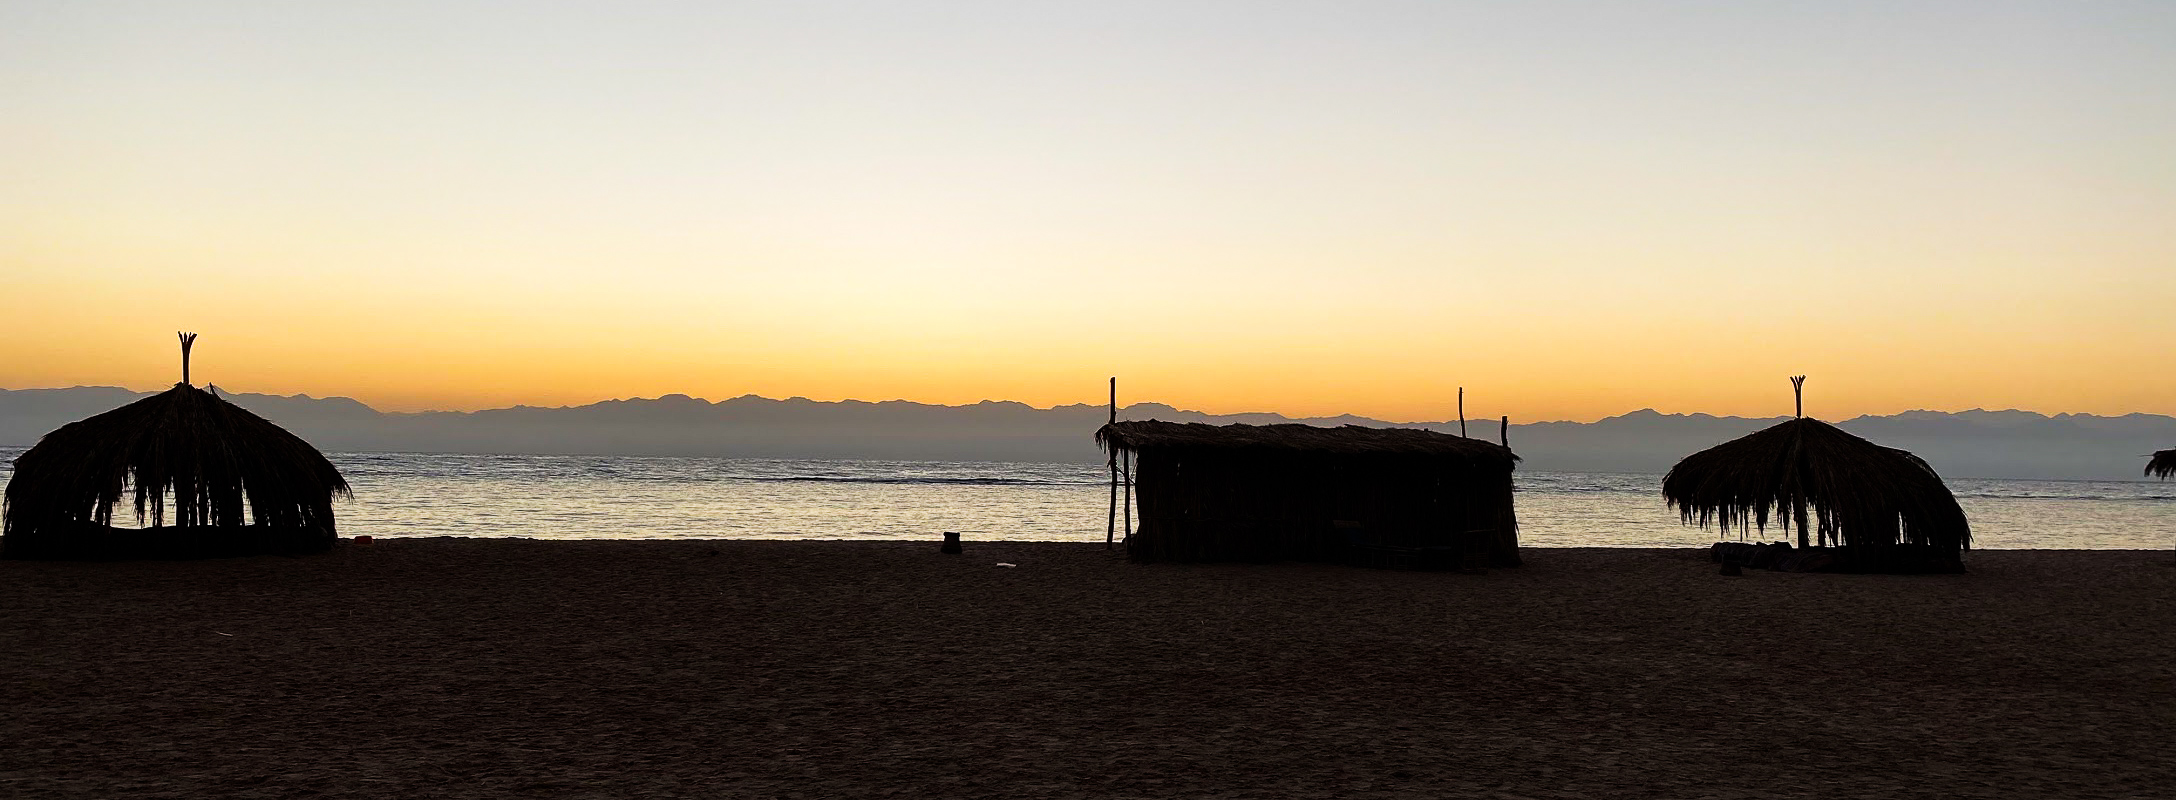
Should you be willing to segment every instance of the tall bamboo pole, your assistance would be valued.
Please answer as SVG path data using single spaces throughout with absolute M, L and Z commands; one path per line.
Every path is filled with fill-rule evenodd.
M 1466 421 L 1463 407 L 1463 387 L 1459 387 L 1458 392 L 1458 413 L 1460 425 L 1460 437 L 1467 437 Z
M 1107 517 L 1107 529 L 1106 546 L 1109 550 L 1114 546 L 1119 492 L 1117 449 L 1116 444 L 1110 444 L 1109 463 L 1111 482 L 1110 508 Z M 1115 424 L 1117 411 L 1116 402 L 1116 377 L 1109 378 L 1109 422 Z

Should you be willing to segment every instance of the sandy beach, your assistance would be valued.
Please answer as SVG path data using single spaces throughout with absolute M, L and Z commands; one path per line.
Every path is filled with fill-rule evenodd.
M 1473 575 L 1381 571 L 1318 565 L 1133 566 L 1099 545 L 969 543 L 964 556 L 939 555 L 936 542 L 641 542 L 415 539 L 342 546 L 326 556 L 163 563 L 0 563 L 0 797 L 1570 797 L 2166 797 L 2176 782 L 2176 563 L 2170 552 L 1993 551 L 1974 553 L 1963 576 L 1718 575 L 1701 550 L 1527 549 L 1527 567 Z

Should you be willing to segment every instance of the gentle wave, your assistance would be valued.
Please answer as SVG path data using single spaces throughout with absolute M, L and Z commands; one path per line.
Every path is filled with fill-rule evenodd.
M 2075 501 L 2090 502 L 2165 502 L 2176 500 L 2176 495 L 2143 493 L 2132 495 L 2076 494 L 2049 494 L 2026 492 L 2005 493 L 2001 492 L 1952 492 L 1960 500 L 1970 498 L 1987 499 Z
M 786 477 L 732 477 L 719 479 L 752 482 L 802 482 L 827 483 L 906 484 L 980 486 L 1107 486 L 1110 481 L 1064 481 L 1000 478 L 908 478 L 809 476 L 790 476 Z

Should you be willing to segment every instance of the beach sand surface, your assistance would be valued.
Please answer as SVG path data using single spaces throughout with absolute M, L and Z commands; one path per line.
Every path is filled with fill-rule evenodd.
M 937 543 L 390 539 L 315 556 L 164 563 L 0 563 L 0 797 L 480 797 L 1833 798 L 2176 797 L 2176 556 L 2168 552 L 1991 551 L 1972 554 L 1966 576 L 1719 575 L 1702 550 L 1528 549 L 1528 566 L 1479 575 L 1385 571 L 1322 565 L 1133 565 L 1099 545 L 968 542 L 963 556 L 940 555 Z

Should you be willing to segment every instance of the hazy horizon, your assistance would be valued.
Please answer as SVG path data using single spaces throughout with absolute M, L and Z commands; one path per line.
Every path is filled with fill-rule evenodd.
M 461 412 L 380 412 L 353 400 L 226 391 L 228 398 L 329 452 L 436 453 L 1033 463 L 1104 463 L 1106 456 L 1090 435 L 1107 419 L 1105 407 L 1089 402 L 1045 408 L 1006 400 L 945 406 L 901 401 L 821 401 L 804 398 L 624 399 L 573 406 L 529 406 Z M 2052 415 L 2015 411 L 1924 412 L 1828 418 L 1851 433 L 1920 455 L 1948 478 L 2136 480 L 2143 455 L 2176 440 L 2176 417 L 2146 414 L 2113 417 Z M 1654 473 L 1666 472 L 1678 458 L 1772 425 L 1787 414 L 1760 417 L 1633 410 L 1590 421 L 1513 418 L 1510 430 L 1501 431 L 1496 414 L 1469 404 L 1467 435 L 1493 440 L 1504 434 L 1527 470 L 1593 473 Z M 29 446 L 60 427 L 149 394 L 117 387 L 0 391 L 0 445 Z M 1267 411 L 1230 412 L 1145 401 L 1125 405 L 1120 419 L 1226 424 L 1417 425 L 1457 435 L 1462 427 L 1453 419 L 1387 420 L 1362 416 L 1314 417 Z
M 800 400 L 818 403 L 882 403 L 901 402 L 944 407 L 966 407 L 982 404 L 1020 404 L 1039 411 L 1065 407 L 1108 407 L 1107 399 L 1039 404 L 997 396 L 957 403 L 938 403 L 907 398 L 776 396 L 751 392 L 715 397 L 670 391 L 663 394 L 609 396 L 564 403 L 525 403 L 467 408 L 387 408 L 362 398 L 304 391 L 277 393 L 199 382 L 200 386 L 215 385 L 223 392 L 325 400 L 351 400 L 382 413 L 405 414 L 440 413 L 470 413 L 528 408 L 577 408 L 613 402 L 655 401 L 677 396 L 714 404 L 747 397 L 780 402 Z M 1181 405 L 1152 399 L 1128 399 L 1120 394 L 1120 410 L 1142 405 L 1169 407 L 1184 412 L 1220 416 L 1275 415 L 1295 419 L 1354 417 L 1401 425 L 1455 423 L 1457 419 L 1455 393 L 1450 414 L 1439 417 L 1392 419 L 1353 412 L 1299 413 L 1271 408 L 1210 408 Z M 2135 415 L 2176 416 L 2148 411 L 2107 413 L 1977 406 L 1969 408 L 1911 408 L 1843 414 L 1819 414 L 1809 407 L 1807 416 L 1839 421 L 1861 417 L 1884 417 L 1920 412 L 1950 414 L 1978 412 L 1993 413 L 2027 413 L 2050 417 L 2073 415 L 2116 417 Z M 1585 418 L 1522 419 L 1512 415 L 1514 425 L 1561 422 L 1586 424 L 1642 412 L 1679 416 L 1703 415 L 1728 418 L 1765 419 L 1791 416 L 1789 407 L 1772 413 L 1731 414 L 1699 409 L 1669 408 L 1651 404 Z M 77 385 L 71 386 L 0 386 L 0 391 L 53 391 L 75 389 L 114 389 L 138 393 L 154 393 L 173 386 Z M 1504 414 L 1472 404 L 1470 394 L 1468 423 L 1495 425 Z

